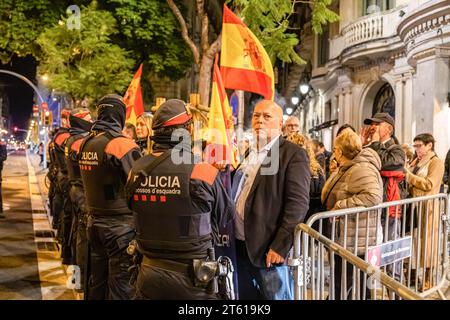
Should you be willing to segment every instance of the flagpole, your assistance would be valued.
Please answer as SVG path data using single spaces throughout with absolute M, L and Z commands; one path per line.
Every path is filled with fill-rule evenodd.
M 236 91 L 238 98 L 238 104 L 239 108 L 238 117 L 238 132 L 242 132 L 243 134 L 244 128 L 244 107 L 245 109 L 244 102 L 244 91 L 242 90 L 236 90 Z

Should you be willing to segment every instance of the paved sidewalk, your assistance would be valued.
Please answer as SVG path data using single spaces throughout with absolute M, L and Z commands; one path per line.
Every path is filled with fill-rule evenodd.
M 67 282 L 70 277 L 67 266 L 61 264 L 60 253 L 60 248 L 57 244 L 55 238 L 56 230 L 51 229 L 51 222 L 52 218 L 49 213 L 47 202 L 48 196 L 48 188 L 45 182 L 45 178 L 48 170 L 39 166 L 40 158 L 38 155 L 27 151 L 28 165 L 30 178 L 31 198 L 34 215 L 33 216 L 35 232 L 43 237 L 38 240 L 38 252 L 39 270 L 42 292 L 42 300 L 77 300 L 82 299 L 82 295 L 67 287 Z

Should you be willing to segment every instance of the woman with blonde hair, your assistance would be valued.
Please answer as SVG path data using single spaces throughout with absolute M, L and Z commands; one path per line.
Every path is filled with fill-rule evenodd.
M 151 131 L 152 123 L 152 118 L 153 118 L 152 114 L 148 112 L 144 112 L 141 116 L 137 118 L 136 123 L 136 132 L 137 138 L 136 142 L 140 148 L 143 155 L 149 154 L 151 150 L 151 142 L 150 138 L 152 134 L 152 129 Z
M 322 201 L 328 210 L 335 210 L 356 207 L 370 207 L 380 204 L 383 199 L 383 185 L 379 171 L 381 167 L 381 161 L 377 153 L 370 148 L 362 148 L 361 138 L 351 130 L 343 130 L 336 138 L 333 150 L 333 155 L 338 165 L 337 171 L 333 172 L 326 182 L 322 192 Z M 336 228 L 336 239 L 332 234 L 332 239 L 356 255 L 363 258 L 368 246 L 372 246 L 381 242 L 382 231 L 380 222 L 376 212 L 367 212 L 358 215 L 354 214 L 338 220 Z M 353 266 L 347 263 L 347 290 L 341 287 L 341 274 L 344 269 L 344 262 L 338 255 L 334 255 L 335 263 L 335 288 L 334 293 L 336 301 L 342 298 L 347 299 L 348 289 L 352 287 L 353 281 Z M 366 291 L 361 286 L 361 300 Z M 368 290 L 365 299 L 371 294 Z M 359 276 L 361 285 L 363 280 Z
M 310 172 L 311 176 L 310 189 L 310 196 L 309 209 L 304 219 L 305 223 L 314 213 L 320 212 L 322 208 L 321 198 L 322 189 L 325 183 L 325 174 L 323 168 L 317 160 L 313 149 L 310 140 L 303 135 L 296 132 L 292 132 L 287 136 L 287 140 L 298 145 L 306 150 L 308 157 L 310 161 Z

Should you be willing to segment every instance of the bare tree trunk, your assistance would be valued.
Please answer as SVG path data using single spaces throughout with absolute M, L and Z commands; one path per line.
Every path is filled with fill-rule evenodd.
M 214 60 L 215 59 L 204 56 L 202 59 L 200 68 L 199 79 L 199 88 L 200 100 L 201 104 L 205 107 L 209 107 L 209 99 L 211 80 L 211 71 L 213 64 Z
M 204 0 L 196 0 L 196 5 L 197 13 L 200 17 L 201 21 L 201 38 L 200 51 L 197 47 L 188 34 L 187 24 L 173 0 L 166 0 L 169 6 L 180 24 L 183 38 L 190 48 L 193 54 L 195 62 L 200 68 L 199 74 L 198 91 L 200 95 L 200 103 L 205 108 L 209 108 L 209 99 L 211 83 L 211 73 L 215 55 L 220 49 L 220 43 L 221 35 L 209 46 L 209 20 L 207 14 L 204 9 Z
M 173 0 L 167 0 L 168 5 L 179 22 L 181 28 L 183 40 L 187 43 L 191 50 L 196 64 L 200 64 L 200 55 L 198 49 L 195 44 L 189 36 L 187 25 L 181 13 L 176 5 Z
M 209 101 L 211 85 L 211 79 L 212 69 L 214 61 L 215 55 L 219 52 L 221 43 L 221 35 L 220 35 L 209 48 L 206 52 L 202 57 L 200 68 L 199 81 L 199 91 L 201 104 L 209 109 Z

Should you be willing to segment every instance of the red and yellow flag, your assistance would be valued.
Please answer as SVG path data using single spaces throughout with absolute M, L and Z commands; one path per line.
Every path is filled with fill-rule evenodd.
M 232 117 L 232 111 L 230 107 L 225 89 L 222 80 L 217 61 L 217 54 L 216 56 L 214 66 L 213 78 L 211 96 L 210 108 L 208 118 L 208 129 L 206 153 L 207 162 L 214 164 L 229 164 L 236 165 L 236 158 L 233 146 L 233 141 L 234 129 Z
M 274 77 L 272 65 L 269 57 L 264 48 L 256 37 L 244 23 L 224 4 L 221 51 L 221 66 L 220 68 L 225 88 L 241 90 L 252 92 L 262 95 L 268 100 L 273 100 L 274 96 Z
M 125 92 L 124 101 L 126 105 L 126 122 L 129 122 L 136 126 L 136 119 L 144 113 L 144 107 L 142 95 L 140 82 L 141 78 L 143 64 L 141 64 L 138 70 L 134 76 L 126 93 Z

